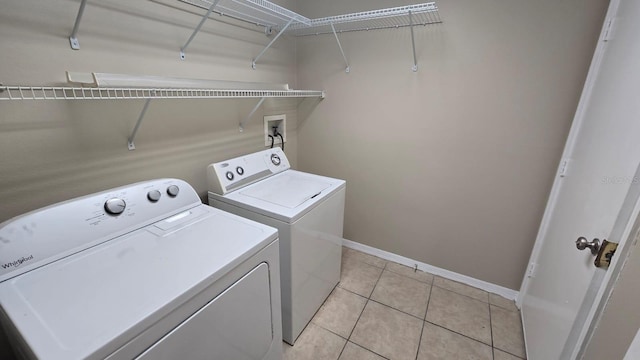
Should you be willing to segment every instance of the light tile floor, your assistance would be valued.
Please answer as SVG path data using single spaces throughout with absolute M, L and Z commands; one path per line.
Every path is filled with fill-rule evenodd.
M 494 294 L 375 257 L 349 248 L 343 248 L 342 273 L 340 282 L 319 310 L 293 346 L 284 343 L 284 358 L 288 360 L 370 360 L 391 359 L 405 360 L 467 359 L 490 360 L 517 360 L 526 358 L 519 311 L 513 302 Z

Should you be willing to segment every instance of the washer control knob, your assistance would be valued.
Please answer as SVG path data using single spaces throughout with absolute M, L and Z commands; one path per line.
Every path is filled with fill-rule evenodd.
M 271 161 L 274 165 L 279 166 L 281 162 L 281 161 L 280 157 L 276 154 L 272 154 L 271 157 Z
M 148 200 L 152 202 L 156 202 L 160 199 L 161 195 L 161 192 L 158 190 L 152 190 L 148 192 L 147 196 Z
M 239 175 L 243 175 L 244 173 L 244 169 L 240 166 L 239 165 L 236 169 L 237 174 Z
M 228 180 L 231 181 L 234 179 L 234 175 L 231 171 L 227 171 L 225 175 Z
M 104 205 L 104 208 L 107 213 L 113 215 L 118 215 L 124 212 L 125 208 L 126 208 L 126 204 L 124 200 L 119 198 L 111 198 L 106 201 Z
M 174 197 L 178 195 L 180 189 L 179 188 L 177 185 L 170 185 L 166 190 L 168 195 L 172 197 Z

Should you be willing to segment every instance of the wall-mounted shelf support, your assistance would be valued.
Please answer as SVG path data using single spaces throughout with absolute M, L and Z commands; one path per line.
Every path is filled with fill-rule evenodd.
M 345 72 L 348 73 L 350 72 L 350 67 L 344 52 L 339 39 L 338 37 L 333 23 L 331 23 L 331 28 L 335 37 L 341 53 L 345 62 L 346 66 Z
M 414 64 L 411 69 L 415 72 L 417 72 L 418 68 L 417 61 L 415 45 L 414 34 L 414 28 L 413 23 L 412 12 L 408 10 L 409 21 L 409 25 L 411 32 L 411 36 L 413 55 Z
M 247 119 L 245 119 L 239 123 L 239 132 L 243 132 L 244 130 L 244 123 L 250 120 L 250 119 L 259 108 L 262 104 L 265 101 L 266 97 L 262 97 L 254 107 L 246 118 Z
M 79 9 L 73 29 L 71 34 L 69 38 L 71 48 L 75 50 L 79 50 L 80 46 L 79 42 L 77 38 L 77 34 L 81 20 L 86 4 L 87 0 L 82 0 Z
M 130 136 L 128 138 L 128 150 L 135 150 L 134 140 L 149 107 L 151 100 L 156 99 L 225 99 L 256 98 L 260 99 L 247 118 L 239 123 L 240 131 L 242 131 L 245 122 L 251 118 L 267 98 L 316 98 L 325 99 L 325 91 L 317 90 L 291 90 L 286 86 L 275 84 L 270 85 L 273 89 L 230 89 L 194 88 L 139 88 L 117 87 L 59 87 L 29 86 L 5 86 L 0 83 L 0 101 L 21 100 L 128 100 L 144 99 L 145 103 Z M 225 83 L 239 87 L 240 83 L 210 80 L 201 80 L 205 84 Z M 160 77 L 143 77 L 139 77 L 143 83 L 152 81 L 159 82 Z M 175 78 L 167 78 L 167 83 L 176 84 L 179 79 Z M 184 79 L 184 84 L 194 84 L 198 80 L 190 79 Z M 79 81 L 78 74 L 72 73 L 67 77 Z M 93 73 L 95 79 L 101 78 L 108 74 Z M 111 81 L 118 80 L 118 74 L 110 74 Z M 247 83 L 247 86 L 255 86 L 260 87 L 261 83 Z M 282 86 L 281 90 L 275 89 Z M 266 87 L 266 83 L 261 85 Z
M 185 58 L 185 52 L 190 43 L 201 29 L 204 23 L 209 17 L 212 12 L 220 0 L 215 0 L 209 7 L 207 12 L 196 27 L 191 35 L 184 45 L 181 47 L 180 52 L 180 57 L 183 61 Z
M 258 60 L 272 45 L 286 30 L 292 23 L 295 19 L 291 18 L 282 29 L 257 56 L 252 61 L 252 67 L 255 71 L 256 67 L 256 63 Z
M 150 98 L 146 100 L 142 110 L 131 134 L 128 139 L 128 149 L 131 150 L 135 150 L 135 147 L 134 140 L 137 133 L 146 113 L 150 103 L 152 99 L 150 99 Z

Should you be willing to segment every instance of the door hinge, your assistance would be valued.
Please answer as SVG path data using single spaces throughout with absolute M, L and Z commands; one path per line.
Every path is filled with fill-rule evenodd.
M 569 161 L 569 159 L 565 159 L 567 158 L 563 159 L 562 158 L 559 169 L 558 174 L 561 177 L 565 177 L 568 171 Z
M 528 268 L 527 271 L 527 276 L 528 278 L 532 278 L 536 276 L 535 275 L 537 268 L 537 263 L 530 263 Z
M 608 20 L 607 18 L 605 25 L 602 38 L 602 41 L 607 41 L 612 39 L 613 38 L 613 34 L 614 18 L 609 18 Z

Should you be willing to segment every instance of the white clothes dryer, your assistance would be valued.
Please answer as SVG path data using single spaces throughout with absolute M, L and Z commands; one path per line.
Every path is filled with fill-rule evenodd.
M 276 229 L 203 205 L 193 188 L 183 181 L 174 179 L 159 179 L 118 188 L 56 204 L 13 219 L 0 225 L 0 320 L 19 358 L 63 360 L 79 359 L 204 360 L 216 359 L 277 360 L 282 358 L 278 249 Z
M 283 339 L 292 345 L 340 279 L 340 275 L 346 182 L 341 180 L 292 170 L 285 154 L 279 147 L 208 165 L 207 172 L 210 205 L 278 229 L 280 242 L 281 287 Z

